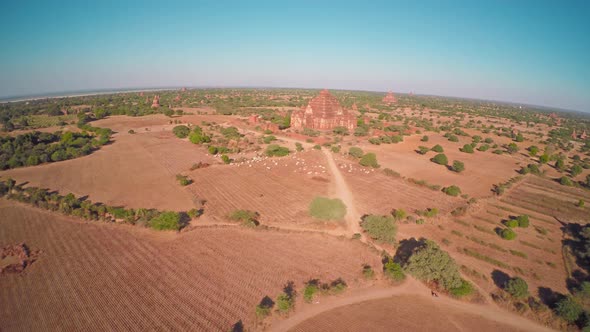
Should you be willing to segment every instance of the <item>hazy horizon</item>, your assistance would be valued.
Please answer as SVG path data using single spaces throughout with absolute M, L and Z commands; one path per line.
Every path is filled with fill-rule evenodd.
M 498 101 L 590 112 L 590 66 L 586 58 L 590 50 L 590 22 L 584 17 L 590 6 L 587 2 L 571 2 L 566 6 L 544 1 L 496 2 L 485 4 L 466 2 L 423 2 L 419 4 L 380 2 L 353 5 L 341 2 L 299 2 L 285 5 L 272 2 L 243 3 L 239 2 L 174 2 L 165 6 L 158 2 L 128 1 L 90 4 L 63 1 L 48 4 L 10 3 L 5 5 L 5 19 L 0 24 L 0 36 L 4 49 L 0 56 L 0 98 L 98 90 L 142 89 L 177 86 L 198 87 L 233 87 L 320 88 L 352 90 L 387 91 Z

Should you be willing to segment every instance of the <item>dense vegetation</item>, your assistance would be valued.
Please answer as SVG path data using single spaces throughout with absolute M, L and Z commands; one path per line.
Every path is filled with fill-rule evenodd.
M 45 163 L 54 162 L 82 157 L 91 153 L 109 141 L 111 131 L 108 129 L 91 128 L 95 130 L 98 136 L 91 134 L 86 131 L 80 133 L 70 132 L 59 132 L 51 133 L 33 132 L 19 135 L 15 137 L 0 137 L 0 169 L 7 169 L 25 166 L 33 166 Z

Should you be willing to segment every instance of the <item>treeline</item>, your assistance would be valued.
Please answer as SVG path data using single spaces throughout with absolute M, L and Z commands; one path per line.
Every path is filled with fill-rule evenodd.
M 91 153 L 109 142 L 112 133 L 112 129 L 93 127 L 87 123 L 94 119 L 85 114 L 80 114 L 78 117 L 78 127 L 83 130 L 81 133 L 59 131 L 52 133 L 46 133 L 37 131 L 20 135 L 13 137 L 8 136 L 4 137 L 0 137 L 0 170 L 10 169 L 25 166 L 33 166 L 45 163 L 54 162 L 82 157 Z
M 190 219 L 198 217 L 202 212 L 202 210 L 193 209 L 187 213 L 167 211 L 161 211 L 154 209 L 138 208 L 140 209 L 128 209 L 121 207 L 110 206 L 100 203 L 93 203 L 92 201 L 78 197 L 71 193 L 64 196 L 56 192 L 51 192 L 46 189 L 34 187 L 29 187 L 23 188 L 22 185 L 17 185 L 14 179 L 8 179 L 0 182 L 0 198 L 3 197 L 32 205 L 44 209 L 57 212 L 91 221 L 118 222 L 149 227 L 159 230 L 179 230 L 187 224 Z

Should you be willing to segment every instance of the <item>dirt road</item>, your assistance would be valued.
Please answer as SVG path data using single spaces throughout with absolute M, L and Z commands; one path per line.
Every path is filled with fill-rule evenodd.
M 430 297 L 430 289 L 412 278 L 408 278 L 402 285 L 395 287 L 388 287 L 380 286 L 369 289 L 361 289 L 353 291 L 345 297 L 320 298 L 320 303 L 306 306 L 292 316 L 284 320 L 274 322 L 269 331 L 287 331 L 295 328 L 307 320 L 335 309 L 351 305 L 356 305 L 356 310 L 360 310 L 363 302 L 401 296 L 416 298 L 422 301 L 428 301 L 447 312 L 451 313 L 475 315 L 489 321 L 505 324 L 517 330 L 530 331 L 553 331 L 546 327 L 495 306 L 468 303 L 441 296 L 436 298 Z M 428 313 L 422 312 L 420 306 L 416 304 L 415 312 L 417 320 L 423 319 Z M 396 316 L 386 316 L 380 319 L 391 319 L 392 323 L 396 321 Z M 403 306 L 412 306 L 412 300 Z
M 349 230 L 352 234 L 356 233 L 362 234 L 359 223 L 361 216 L 357 210 L 354 202 L 353 195 L 335 162 L 331 152 L 323 148 L 322 151 L 326 157 L 330 171 L 333 176 L 335 188 L 338 198 L 340 198 L 347 207 L 347 213 L 345 217 Z

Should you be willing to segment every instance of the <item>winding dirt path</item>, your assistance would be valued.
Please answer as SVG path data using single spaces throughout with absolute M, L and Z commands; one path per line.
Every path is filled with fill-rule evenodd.
M 323 148 L 322 151 L 326 157 L 329 168 L 333 176 L 335 188 L 338 198 L 340 198 L 347 207 L 347 212 L 345 218 L 348 228 L 351 233 L 357 233 L 362 234 L 359 223 L 361 215 L 356 208 L 354 201 L 353 195 L 336 164 L 331 152 Z
M 353 290 L 346 297 L 320 298 L 320 303 L 311 305 L 307 305 L 293 315 L 286 319 L 273 322 L 269 331 L 287 331 L 293 329 L 305 321 L 316 316 L 334 309 L 373 300 L 385 299 L 391 297 L 404 295 L 415 296 L 424 301 L 429 301 L 438 306 L 444 306 L 445 310 L 460 312 L 475 315 L 487 320 L 493 321 L 508 325 L 516 329 L 526 331 L 552 331 L 552 330 L 535 322 L 494 306 L 469 303 L 456 300 L 441 295 L 440 297 L 434 298 L 430 296 L 430 289 L 421 283 L 410 277 L 401 285 L 395 287 L 377 286 L 373 288 Z M 416 307 L 416 319 L 423 319 L 419 315 L 426 314 L 418 307 Z M 411 300 L 406 306 L 413 306 Z M 392 323 L 397 317 L 391 317 Z

